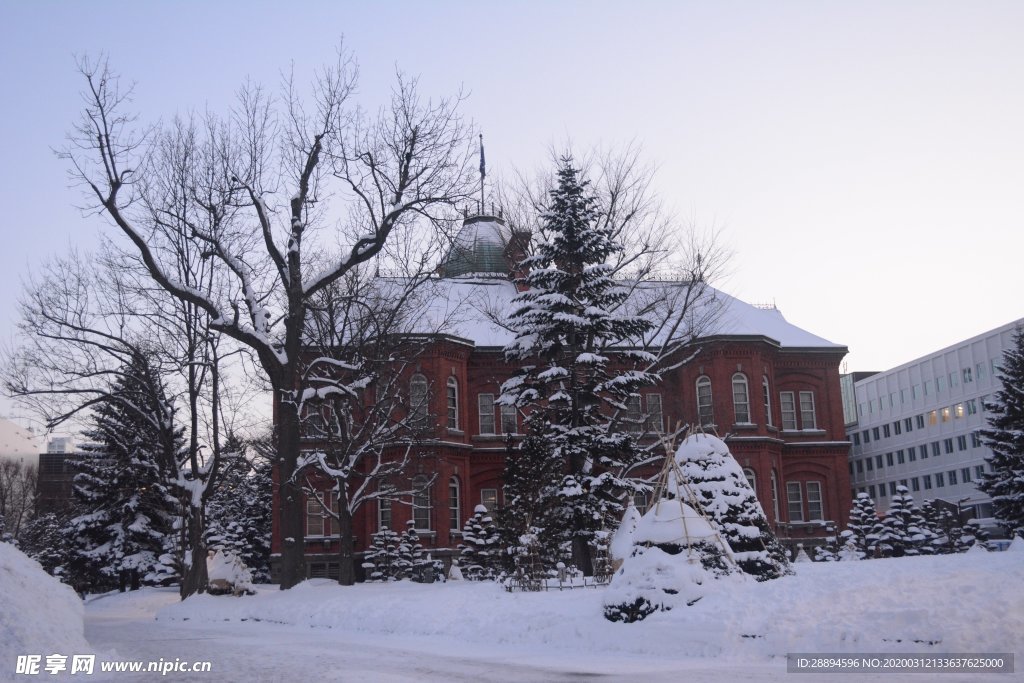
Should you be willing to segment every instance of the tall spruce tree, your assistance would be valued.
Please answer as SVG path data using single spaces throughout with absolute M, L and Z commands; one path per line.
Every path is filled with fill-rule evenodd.
M 87 588 L 147 584 L 165 584 L 174 580 L 176 571 L 172 553 L 175 543 L 174 527 L 180 508 L 176 483 L 181 430 L 175 427 L 173 406 L 166 396 L 162 381 L 149 359 L 138 353 L 124 368 L 106 396 L 94 411 L 92 428 L 83 434 L 89 440 L 76 464 L 78 471 L 73 483 L 78 513 L 69 523 L 79 559 L 100 585 Z
M 543 520 L 532 520 L 549 535 L 557 529 L 571 545 L 573 562 L 588 574 L 592 572 L 589 545 L 595 532 L 621 517 L 623 494 L 633 486 L 618 474 L 638 457 L 638 447 L 630 434 L 616 424 L 615 416 L 625 411 L 630 395 L 656 378 L 640 368 L 654 360 L 648 353 L 628 350 L 652 325 L 643 318 L 619 314 L 627 292 L 613 281 L 609 258 L 623 248 L 613 240 L 611 229 L 600 220 L 600 208 L 570 156 L 561 158 L 556 183 L 542 218 L 542 240 L 521 265 L 528 274 L 518 282 L 527 289 L 515 299 L 509 321 L 518 334 L 505 350 L 507 360 L 522 367 L 522 371 L 504 383 L 502 401 L 526 411 L 529 432 L 547 441 L 564 476 L 551 493 L 556 502 Z
M 1012 537 L 1018 533 L 1024 533 L 1024 329 L 1018 328 L 1015 333 L 1012 347 L 1004 351 L 1003 362 L 999 369 L 1002 389 L 996 392 L 995 400 L 986 404 L 988 428 L 981 431 L 984 443 L 993 454 L 986 459 L 991 470 L 983 474 L 977 487 L 992 498 L 995 520 Z

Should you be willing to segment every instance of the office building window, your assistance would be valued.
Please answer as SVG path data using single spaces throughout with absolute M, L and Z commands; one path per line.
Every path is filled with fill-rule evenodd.
M 915 421 L 917 429 L 924 429 L 925 425 L 924 416 L 925 415 L 922 414 L 915 416 Z
M 907 449 L 908 453 L 909 462 L 913 462 L 916 461 L 917 457 L 916 447 L 912 446 Z
M 883 424 L 883 434 L 884 438 L 890 438 L 891 434 L 891 432 L 889 424 L 885 424 L 884 426 Z
M 923 475 L 923 485 L 925 490 L 932 490 L 932 479 L 931 475 Z
M 911 478 L 911 489 L 913 492 L 917 492 L 921 490 L 920 481 L 918 477 Z
M 912 418 L 904 418 L 904 427 L 905 431 L 909 433 L 913 431 L 913 423 Z
M 905 464 L 905 451 L 901 449 L 896 452 L 897 464 Z
M 886 459 L 886 466 L 891 467 L 894 465 L 894 454 L 890 452 L 891 453 L 886 453 L 885 457 Z
M 973 380 L 972 369 L 968 367 L 962 370 L 964 384 L 971 383 Z
M 940 472 L 935 474 L 935 482 L 937 488 L 941 488 L 945 486 L 945 480 L 944 473 Z
M 967 450 L 967 439 L 966 435 L 960 435 L 956 437 L 957 439 L 957 447 L 958 451 L 962 451 Z
M 964 483 L 968 483 L 972 481 L 971 471 L 969 467 L 965 467 L 960 470 L 961 478 Z
M 940 454 L 940 443 L 937 441 L 931 443 L 932 456 L 937 458 Z
M 983 445 L 981 437 L 978 432 L 973 432 L 970 434 L 971 440 L 971 448 L 977 448 Z
M 958 481 L 957 470 L 950 470 L 947 474 L 949 485 L 953 486 L 957 485 Z
M 943 440 L 944 451 L 946 454 L 950 454 L 954 452 L 953 443 L 953 438 L 947 438 Z

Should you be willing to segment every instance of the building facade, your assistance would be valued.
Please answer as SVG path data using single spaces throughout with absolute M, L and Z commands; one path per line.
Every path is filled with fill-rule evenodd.
M 1021 319 L 888 370 L 857 381 L 854 386 L 857 421 L 847 427 L 852 447 L 849 469 L 853 495 L 866 492 L 875 502 L 879 511 L 885 511 L 898 485 L 906 485 L 916 500 L 938 499 L 957 507 L 965 514 L 978 518 L 986 526 L 992 526 L 991 499 L 975 487 L 980 475 L 988 470 L 984 459 L 992 454 L 981 442 L 979 430 L 986 426 L 984 405 L 1002 386 L 998 376 L 1004 350 L 1010 347 L 1015 329 L 1024 324 Z
M 779 538 L 797 543 L 819 539 L 835 526 L 845 526 L 850 508 L 849 445 L 845 435 L 838 367 L 847 350 L 788 323 L 777 309 L 754 307 L 708 287 L 706 306 L 715 307 L 714 321 L 701 338 L 679 351 L 679 366 L 663 374 L 658 384 L 639 391 L 629 409 L 637 419 L 635 429 L 646 434 L 663 433 L 675 424 L 692 424 L 723 436 L 757 494 Z M 426 307 L 417 314 L 430 338 L 403 379 L 413 405 L 418 397 L 426 397 L 424 440 L 408 479 L 411 486 L 428 485 L 412 502 L 370 501 L 353 516 L 357 551 L 365 550 L 373 534 L 385 526 L 401 532 L 412 519 L 425 549 L 436 558 L 449 558 L 460 541 L 462 526 L 479 503 L 493 511 L 503 506 L 502 479 L 508 445 L 520 439 L 524 416 L 497 403 L 502 383 L 518 371 L 505 361 L 504 347 L 515 335 L 503 325 L 503 313 L 518 292 L 511 271 L 524 245 L 524 235 L 512 233 L 499 216 L 468 217 L 454 247 L 427 286 Z M 307 501 L 306 548 L 310 576 L 335 576 L 338 531 L 312 495 Z M 637 286 L 638 297 L 674 287 L 677 283 L 651 282 Z M 281 542 L 276 513 L 272 552 L 279 553 Z M 304 449 L 330 448 L 310 435 Z M 323 480 L 321 498 L 330 501 L 330 482 Z M 636 476 L 654 476 L 658 464 Z

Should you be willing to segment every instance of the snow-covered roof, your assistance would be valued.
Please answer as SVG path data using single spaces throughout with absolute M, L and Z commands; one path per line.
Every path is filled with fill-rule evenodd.
M 514 338 L 514 333 L 502 324 L 508 317 L 512 302 L 518 293 L 514 284 L 506 277 L 482 276 L 478 274 L 461 277 L 431 278 L 418 297 L 420 309 L 417 313 L 417 332 L 440 332 L 472 341 L 477 347 L 503 347 Z M 765 309 L 751 305 L 709 286 L 702 303 L 694 308 L 693 316 L 702 328 L 701 336 L 741 336 L 764 337 L 774 341 L 783 349 L 802 348 L 842 351 L 846 348 L 789 323 L 777 309 Z M 663 309 L 672 307 L 684 285 L 679 282 L 658 281 L 640 284 L 634 288 L 631 300 L 637 309 L 650 300 L 660 300 Z

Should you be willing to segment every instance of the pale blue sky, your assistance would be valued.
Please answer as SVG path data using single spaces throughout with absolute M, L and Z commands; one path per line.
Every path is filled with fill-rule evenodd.
M 74 207 L 80 195 L 67 187 L 64 164 L 52 156 L 80 107 L 73 54 L 106 52 L 117 70 L 137 83 L 137 107 L 147 120 L 205 106 L 222 111 L 246 76 L 273 86 L 292 60 L 299 76 L 331 59 L 341 34 L 361 62 L 363 97 L 378 103 L 389 89 L 395 65 L 421 76 L 425 92 L 444 94 L 464 85 L 471 94 L 464 112 L 484 128 L 490 172 L 533 169 L 546 159 L 548 146 L 570 139 L 581 148 L 638 141 L 658 170 L 658 189 L 667 203 L 699 225 L 719 227 L 736 254 L 726 291 L 753 303 L 774 301 L 790 321 L 850 349 L 849 370 L 884 369 L 1023 316 L 1024 119 L 1024 3 L 1016 2 L 504 2 L 274 3 L 248 2 L 0 2 L 0 128 L 3 132 L 0 180 L 4 249 L 0 250 L 0 336 L 11 336 L 20 281 L 34 263 L 72 243 L 88 248 L 102 228 L 97 218 L 83 219 Z

